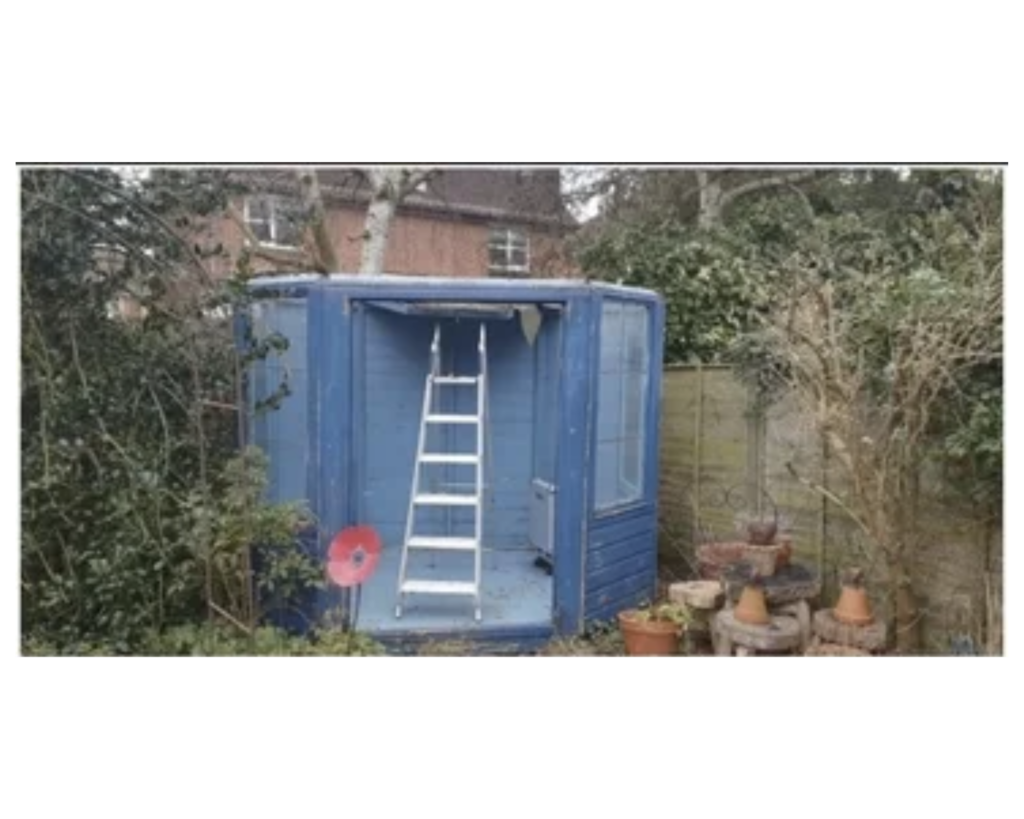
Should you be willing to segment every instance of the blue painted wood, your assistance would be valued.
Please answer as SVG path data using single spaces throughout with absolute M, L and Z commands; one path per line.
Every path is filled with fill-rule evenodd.
M 657 293 L 639 288 L 603 283 L 572 280 L 527 280 L 486 278 L 460 279 L 420 276 L 387 276 L 370 277 L 336 273 L 326 278 L 318 274 L 290 274 L 285 276 L 267 277 L 251 283 L 252 290 L 263 295 L 292 296 L 303 297 L 315 289 L 344 289 L 351 298 L 374 299 L 464 300 L 471 302 L 561 302 L 578 298 L 615 297 L 652 304 L 661 299 Z
M 533 476 L 549 483 L 554 483 L 557 463 L 560 383 L 562 378 L 561 337 L 563 332 L 560 314 L 549 311 L 542 311 L 542 324 L 535 342 L 534 354 L 536 375 L 534 386 L 534 404 L 535 432 L 533 438 Z
M 560 634 L 575 634 L 583 629 L 583 550 L 587 539 L 588 509 L 592 507 L 592 481 L 589 468 L 592 435 L 594 370 L 597 364 L 594 350 L 598 329 L 595 313 L 596 299 L 589 296 L 569 302 L 563 316 L 562 350 L 560 355 L 563 372 L 561 383 L 556 509 L 556 545 L 554 562 L 556 626 Z
M 651 503 L 644 502 L 614 514 L 595 517 L 591 526 L 591 532 L 589 542 L 589 551 L 599 551 L 605 546 L 628 538 L 643 530 L 651 528 L 651 522 L 654 518 L 654 509 Z
M 323 384 L 323 370 L 321 366 L 321 358 L 325 331 L 324 312 L 324 299 L 313 300 L 306 298 L 307 332 L 307 363 L 309 374 L 308 390 L 309 418 L 307 438 L 307 497 L 315 518 L 319 520 L 322 507 L 322 500 L 320 496 L 321 480 L 321 443 L 323 439 L 320 394 Z M 316 554 L 326 554 L 326 548 L 323 527 L 317 525 L 318 534 Z
M 535 653 L 551 640 L 556 633 L 551 625 L 544 626 L 483 628 L 473 632 L 460 631 L 424 632 L 409 631 L 370 635 L 390 654 L 401 656 L 417 655 L 428 643 L 441 641 L 448 642 L 455 641 L 468 648 L 468 653 L 484 655 L 499 654 L 518 655 Z
M 555 605 L 555 629 L 564 635 L 580 632 L 583 622 L 653 591 L 656 504 L 657 422 L 661 384 L 659 368 L 652 366 L 648 400 L 645 499 L 612 515 L 594 515 L 594 465 L 601 299 L 607 296 L 651 306 L 650 358 L 660 361 L 663 312 L 656 294 L 611 286 L 567 283 L 547 287 L 531 283 L 452 280 L 396 282 L 359 279 L 283 283 L 280 293 L 309 292 L 307 348 L 285 364 L 293 374 L 300 359 L 308 368 L 302 389 L 307 392 L 304 423 L 267 423 L 262 436 L 269 446 L 307 453 L 297 470 L 286 454 L 278 481 L 292 494 L 302 485 L 321 521 L 320 554 L 335 531 L 353 523 L 369 523 L 381 530 L 388 553 L 401 542 L 433 320 L 354 307 L 359 298 L 537 302 L 567 302 L 561 317 L 547 313 L 534 347 L 527 344 L 516 321 L 490 321 L 493 493 L 485 517 L 494 527 L 493 545 L 509 549 L 526 545 L 531 478 L 550 478 L 561 489 L 556 497 L 556 565 L 546 593 L 519 602 L 524 615 L 496 630 L 508 633 L 511 628 L 550 632 L 551 586 Z M 475 373 L 477 321 L 463 320 L 454 332 L 453 363 Z M 447 443 L 471 449 L 465 429 L 449 432 Z M 470 469 L 442 468 L 446 480 L 468 480 Z M 451 529 L 469 525 L 469 516 L 436 522 Z M 449 638 L 463 627 L 451 621 L 437 626 Z M 317 610 L 338 600 L 338 592 L 322 594 Z M 451 408 L 468 411 L 467 398 L 454 397 Z M 443 555 L 432 564 L 434 571 L 446 570 L 442 562 L 454 555 Z M 371 313 L 402 326 L 385 329 Z M 470 626 L 461 629 L 480 637 L 491 632 Z M 267 383 L 280 373 L 272 369 L 259 374 Z M 485 579 L 487 560 L 498 561 L 501 551 L 485 556 Z M 297 433 L 303 443 L 288 440 Z
M 608 588 L 615 589 L 622 578 L 642 574 L 648 578 L 649 588 L 653 588 L 656 582 L 657 554 L 656 521 L 653 517 L 652 508 L 649 504 L 643 514 L 634 513 L 592 524 L 590 542 L 587 555 L 585 602 L 586 620 L 593 620 L 593 612 L 607 602 Z M 639 602 L 640 597 L 649 596 L 650 591 L 640 591 L 631 603 Z
M 407 595 L 401 618 L 395 618 L 394 611 L 399 554 L 393 550 L 383 555 L 374 574 L 364 586 L 359 619 L 360 628 L 372 634 L 415 631 L 438 633 L 458 631 L 471 632 L 498 627 L 551 626 L 552 577 L 534 565 L 532 554 L 506 550 L 484 551 L 482 578 L 483 600 L 482 622 L 476 623 L 471 598 L 455 596 Z M 410 556 L 410 574 L 421 579 L 469 580 L 472 572 L 472 556 L 448 553 L 437 556 L 419 553 Z
M 405 526 L 426 373 L 429 367 L 429 350 L 434 320 L 391 315 L 371 309 L 362 313 L 367 339 L 355 346 L 355 372 L 364 374 L 356 382 L 356 428 L 361 430 L 353 460 L 363 472 L 353 480 L 362 488 L 359 507 L 362 520 L 378 528 L 387 548 L 400 548 Z M 531 449 L 522 442 L 531 440 L 535 430 L 532 402 L 521 399 L 532 392 L 535 379 L 532 351 L 514 322 L 489 322 L 490 426 L 491 463 L 484 473 L 491 486 L 485 495 L 484 544 L 496 548 L 526 548 L 531 470 Z M 462 374 L 475 374 L 479 367 L 477 348 L 479 323 L 442 320 L 443 369 Z M 421 509 L 416 510 L 418 532 L 467 536 L 473 531 L 473 510 Z M 474 452 L 476 428 L 448 426 L 429 429 L 428 451 Z M 423 471 L 426 489 L 441 492 L 447 483 L 471 484 L 475 472 L 471 466 L 427 465 Z M 442 386 L 441 411 L 468 415 L 475 412 L 475 390 Z
M 623 577 L 588 598 L 586 622 L 602 622 L 608 620 L 621 610 L 652 599 L 656 591 L 656 576 L 646 568 L 634 575 Z
M 291 391 L 276 408 L 264 407 L 252 415 L 252 441 L 268 455 L 268 499 L 275 502 L 307 501 L 307 483 L 308 429 L 310 410 L 308 381 L 306 304 L 302 300 L 283 300 L 268 300 L 261 303 L 262 318 L 254 324 L 254 331 L 261 338 L 275 332 L 288 340 L 290 346 L 286 350 L 270 352 L 266 358 L 253 362 L 249 408 L 254 411 L 256 402 L 263 400 L 286 382 Z
M 367 311 L 364 302 L 350 301 L 352 362 L 350 391 L 351 421 L 352 437 L 349 443 L 350 455 L 350 479 L 348 493 L 348 501 L 354 523 L 360 526 L 369 522 L 365 493 L 369 458 L 367 435 L 367 401 L 362 397 L 367 395 Z
M 588 590 L 592 590 L 596 583 L 595 572 L 605 569 L 611 565 L 618 564 L 625 560 L 640 554 L 647 555 L 653 557 L 653 550 L 647 547 L 655 536 L 655 530 L 646 527 L 628 538 L 616 541 L 599 549 L 591 549 L 588 554 L 587 579 Z
M 560 302 L 575 297 L 588 297 L 587 286 L 547 287 L 538 287 L 536 283 L 500 283 L 486 279 L 446 279 L 425 283 L 423 279 L 400 283 L 380 281 L 371 285 L 366 279 L 345 281 L 333 280 L 324 284 L 327 289 L 344 289 L 351 298 L 371 300 L 385 298 L 381 294 L 389 289 L 394 290 L 394 299 L 430 301 L 445 300 L 491 303 L 500 302 L 530 302 L 545 301 Z
M 648 363 L 649 376 L 642 388 L 646 389 L 644 462 L 642 495 L 635 503 L 595 512 L 598 502 L 617 495 L 617 464 L 613 459 L 600 466 L 596 461 L 590 465 L 596 477 L 588 505 L 589 528 L 585 560 L 584 612 L 587 622 L 608 619 L 619 610 L 652 598 L 656 590 L 657 554 L 657 458 L 660 399 L 660 362 L 663 327 L 663 311 L 658 297 L 626 298 L 616 291 L 604 291 L 598 305 L 610 298 L 621 307 L 609 309 L 606 314 L 613 323 L 634 305 L 642 305 L 649 311 L 644 339 L 626 339 L 626 346 L 611 342 L 614 335 L 604 336 L 592 370 L 600 400 L 613 401 L 621 387 L 606 385 L 604 375 L 614 375 L 622 356 L 627 355 L 637 363 Z M 615 448 L 601 440 L 611 427 L 618 424 L 619 415 L 606 411 L 594 428 L 592 444 L 596 457 L 612 455 Z
M 404 318 L 373 310 L 362 312 L 365 336 L 356 366 L 361 375 L 354 399 L 361 420 L 357 427 L 360 451 L 357 459 L 362 462 L 359 484 L 359 505 L 361 521 L 375 527 L 381 536 L 386 550 L 400 550 L 405 526 L 422 402 L 424 380 L 428 365 L 431 328 L 426 321 L 416 318 Z M 421 510 L 419 520 L 432 520 L 441 513 L 437 510 Z
M 356 522 L 349 501 L 350 495 L 352 428 L 352 360 L 351 356 L 352 324 L 351 304 L 342 292 L 325 289 L 316 294 L 322 299 L 321 312 L 322 331 L 318 353 L 321 375 L 319 394 L 320 465 L 321 503 L 321 523 L 329 539 L 340 530 Z
M 622 578 L 644 573 L 656 572 L 657 565 L 656 552 L 649 549 L 638 551 L 634 550 L 626 553 L 625 557 L 602 566 L 594 563 L 589 564 L 586 581 L 588 592 L 587 604 L 605 589 Z M 647 534 L 653 539 L 653 532 Z
M 649 342 L 650 354 L 650 393 L 647 407 L 646 430 L 647 439 L 644 457 L 645 485 L 645 497 L 653 506 L 651 513 L 653 520 L 658 521 L 661 438 L 661 416 L 663 385 L 663 366 L 665 323 L 665 302 L 659 297 L 651 301 L 652 317 Z

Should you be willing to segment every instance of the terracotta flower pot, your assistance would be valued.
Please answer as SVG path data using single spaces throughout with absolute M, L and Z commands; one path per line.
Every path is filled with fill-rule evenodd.
M 680 640 L 683 630 L 681 626 L 673 622 L 637 619 L 637 610 L 628 610 L 618 613 L 618 620 L 624 639 L 627 654 L 631 656 L 671 656 L 679 653 Z
M 848 585 L 843 585 L 840 596 L 833 610 L 833 615 L 837 621 L 851 625 L 863 626 L 871 624 L 874 619 L 866 591 L 862 586 Z
M 771 622 L 767 607 L 764 591 L 762 587 L 748 584 L 744 587 L 733 613 L 736 620 L 751 625 L 765 625 Z
M 700 577 L 705 580 L 716 580 L 720 578 L 724 569 L 744 559 L 747 543 L 738 541 L 734 542 L 709 542 L 701 544 L 696 548 Z

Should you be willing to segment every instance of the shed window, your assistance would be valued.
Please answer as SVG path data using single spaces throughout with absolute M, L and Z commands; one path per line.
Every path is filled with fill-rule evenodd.
M 649 357 L 649 311 L 645 305 L 606 301 L 602 310 L 600 342 L 600 368 L 597 416 L 596 491 L 596 507 L 599 512 L 638 501 L 644 494 L 644 455 L 650 362 Z
M 511 228 L 492 228 L 488 245 L 489 263 L 489 270 L 491 274 L 518 276 L 524 276 L 529 274 L 529 239 L 525 232 Z
M 244 204 L 244 220 L 249 229 L 261 244 L 279 247 L 296 248 L 302 245 L 303 224 L 301 217 L 301 207 L 297 202 L 282 197 L 261 195 L 246 198 Z

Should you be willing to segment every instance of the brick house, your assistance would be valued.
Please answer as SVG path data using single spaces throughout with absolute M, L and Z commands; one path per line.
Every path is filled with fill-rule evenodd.
M 577 275 L 564 251 L 564 239 L 574 224 L 563 200 L 558 168 L 473 168 L 440 168 L 399 204 L 390 228 L 384 262 L 384 273 L 462 277 L 545 277 Z M 235 219 L 225 218 L 212 225 L 215 239 L 223 245 L 229 258 L 221 261 L 213 273 L 227 273 L 249 239 L 237 222 L 241 220 L 266 253 L 253 255 L 252 265 L 256 272 L 303 268 L 305 235 L 300 218 L 299 188 L 295 169 L 264 169 L 240 172 L 239 177 L 249 192 L 233 200 Z M 363 174 L 354 168 L 320 168 L 318 177 L 327 214 L 327 228 L 344 273 L 358 270 L 365 216 L 370 191 Z

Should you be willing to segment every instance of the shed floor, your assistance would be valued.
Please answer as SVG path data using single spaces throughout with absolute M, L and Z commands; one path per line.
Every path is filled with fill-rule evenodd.
M 530 550 L 485 550 L 482 559 L 482 621 L 475 622 L 473 602 L 469 596 L 406 595 L 401 618 L 395 618 L 396 590 L 400 549 L 386 549 L 372 577 L 363 587 L 357 625 L 359 631 L 374 634 L 405 632 L 445 632 L 515 626 L 551 625 L 552 619 L 553 584 L 551 576 L 533 564 L 537 553 Z M 471 574 L 460 570 L 473 565 L 469 554 L 431 556 L 419 554 L 407 573 L 409 578 L 447 580 L 471 579 Z M 457 568 L 451 561 L 459 558 Z

